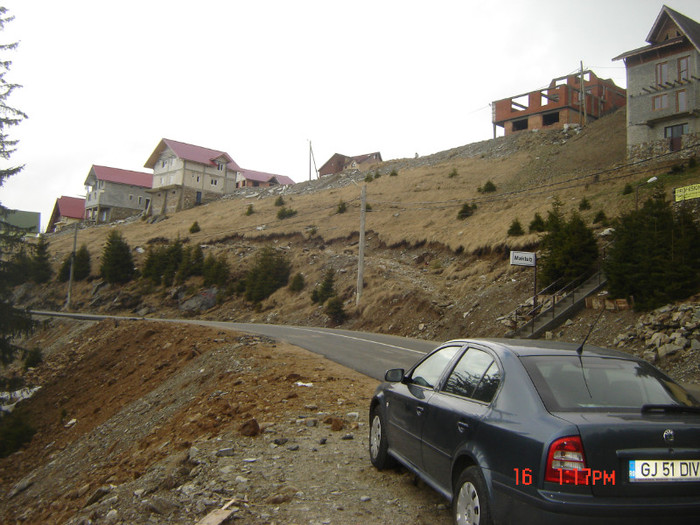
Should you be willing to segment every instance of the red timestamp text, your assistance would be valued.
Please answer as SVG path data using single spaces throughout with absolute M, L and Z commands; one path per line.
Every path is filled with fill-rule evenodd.
M 598 470 L 585 468 L 578 470 L 574 470 L 554 469 L 559 472 L 559 477 L 558 481 L 560 485 L 570 484 L 577 485 L 616 485 L 616 479 L 615 471 L 608 472 L 603 470 Z M 528 468 L 519 469 L 514 467 L 516 485 L 532 485 L 533 482 L 532 469 Z

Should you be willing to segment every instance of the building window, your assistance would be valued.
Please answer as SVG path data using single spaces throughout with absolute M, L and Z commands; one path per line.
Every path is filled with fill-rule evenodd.
M 676 103 L 678 112 L 682 112 L 687 111 L 687 93 L 684 89 L 676 93 Z
M 685 81 L 689 80 L 689 57 L 683 57 L 678 59 L 678 81 Z
M 513 121 L 512 126 L 513 131 L 519 131 L 528 129 L 528 119 L 523 119 L 521 120 Z
M 210 184 L 213 186 L 217 186 L 218 184 L 218 180 L 216 179 L 211 179 Z
M 666 109 L 668 108 L 668 94 L 658 95 L 653 97 L 652 102 L 652 106 L 654 111 Z
M 689 130 L 688 123 L 678 125 L 670 126 L 664 128 L 664 138 L 675 138 L 679 137 L 688 133 Z
M 661 85 L 668 82 L 668 62 L 663 62 L 656 64 L 656 84 Z
M 217 164 L 217 170 L 220 171 L 224 171 L 225 169 L 225 164 L 220 162 L 218 163 Z
M 138 206 L 141 206 L 142 204 L 142 196 L 139 196 L 138 199 Z
M 543 115 L 542 119 L 543 121 L 543 126 L 547 126 L 555 124 L 559 122 L 560 121 L 559 116 L 559 112 L 554 112 L 556 113 L 551 113 Z
M 129 201 L 132 201 L 134 196 L 132 195 L 134 194 L 129 194 Z

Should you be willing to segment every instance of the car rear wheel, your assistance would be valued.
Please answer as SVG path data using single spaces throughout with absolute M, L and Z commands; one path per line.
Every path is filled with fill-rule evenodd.
M 374 408 L 371 414 L 371 421 L 369 441 L 369 449 L 371 462 L 376 468 L 380 470 L 391 467 L 395 464 L 394 460 L 388 453 L 388 444 L 384 428 L 384 420 L 378 409 Z
M 455 525 L 491 525 L 491 520 L 487 498 L 486 484 L 478 467 L 472 466 L 464 470 L 461 474 L 455 487 L 455 491 L 452 505 L 454 521 Z

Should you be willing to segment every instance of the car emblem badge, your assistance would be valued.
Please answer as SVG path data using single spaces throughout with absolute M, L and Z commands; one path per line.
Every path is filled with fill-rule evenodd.
M 663 438 L 666 443 L 670 445 L 673 443 L 675 437 L 674 432 L 674 431 L 670 429 L 666 429 L 663 434 Z

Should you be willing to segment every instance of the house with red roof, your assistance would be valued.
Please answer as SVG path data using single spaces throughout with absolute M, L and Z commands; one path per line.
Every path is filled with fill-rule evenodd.
M 146 191 L 152 187 L 153 177 L 150 173 L 93 165 L 90 170 L 84 183 L 86 190 L 85 213 L 85 219 L 91 222 L 100 223 L 110 222 L 137 215 L 146 211 L 150 205 L 151 197 Z
M 258 171 L 242 169 L 237 175 L 236 184 L 236 188 L 253 187 L 268 187 L 280 185 L 284 186 L 296 184 L 290 177 L 282 175 L 277 175 Z
M 342 154 L 336 153 L 327 161 L 323 164 L 319 170 L 319 175 L 322 176 L 338 173 L 350 169 L 365 169 L 374 164 L 382 162 L 381 152 L 374 152 L 366 154 L 350 157 Z
M 156 215 L 171 213 L 216 200 L 224 195 L 232 192 L 236 187 L 237 174 L 242 170 L 227 152 L 220 151 L 167 139 L 162 139 L 146 162 L 145 167 L 153 170 L 153 186 L 148 192 L 152 197 L 150 213 Z
M 225 152 L 167 139 L 162 139 L 147 161 L 145 167 L 153 170 L 153 186 L 148 192 L 151 196 L 150 214 L 157 215 L 171 213 L 216 200 L 225 195 L 233 193 L 236 188 L 295 184 L 292 179 L 285 176 L 243 169 Z
M 62 196 L 57 199 L 49 221 L 48 222 L 46 231 L 47 233 L 59 231 L 68 225 L 80 222 L 83 220 L 85 209 L 85 199 L 65 196 Z

